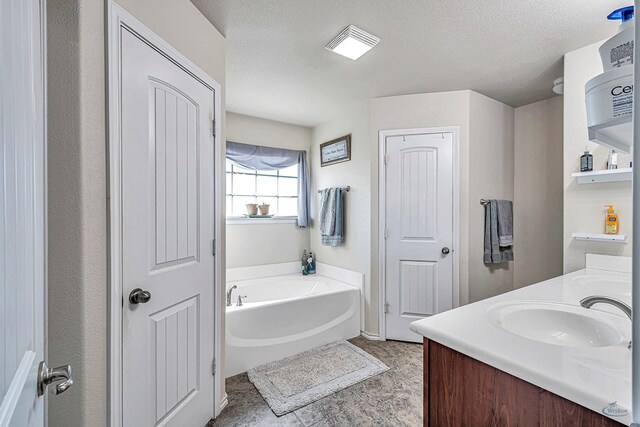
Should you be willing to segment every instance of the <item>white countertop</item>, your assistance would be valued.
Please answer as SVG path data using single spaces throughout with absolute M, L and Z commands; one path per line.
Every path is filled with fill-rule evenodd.
M 595 348 L 577 348 L 548 344 L 528 339 L 494 326 L 486 315 L 486 310 L 498 303 L 536 301 L 556 302 L 578 306 L 581 299 L 591 295 L 606 295 L 631 304 L 631 274 L 591 269 L 584 269 L 575 272 L 442 313 L 414 322 L 410 326 L 411 330 L 427 338 L 572 401 L 627 425 L 631 423 L 630 409 L 631 397 L 631 354 L 624 340 L 615 346 Z M 625 337 L 630 337 L 631 323 L 618 309 L 604 304 L 598 304 L 589 310 L 601 310 L 620 316 Z

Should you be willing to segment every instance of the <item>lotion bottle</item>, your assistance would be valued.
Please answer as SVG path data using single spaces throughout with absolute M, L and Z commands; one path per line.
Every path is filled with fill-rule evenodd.
M 619 231 L 619 227 L 618 216 L 614 211 L 613 205 L 605 205 L 609 208 L 605 217 L 605 234 L 610 234 L 617 235 Z
M 616 151 L 615 150 L 611 150 L 611 151 L 608 158 L 607 165 L 607 169 L 609 170 L 613 170 L 618 168 L 618 155 Z
M 617 20 L 622 22 L 617 29 L 617 34 L 605 42 L 599 49 L 604 71 L 606 72 L 613 69 L 633 64 L 634 26 L 634 6 L 629 6 L 623 8 L 617 9 L 607 16 L 607 19 L 613 21 Z

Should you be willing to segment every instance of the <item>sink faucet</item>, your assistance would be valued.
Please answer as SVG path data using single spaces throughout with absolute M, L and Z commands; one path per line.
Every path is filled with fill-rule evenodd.
M 632 321 L 632 308 L 625 303 L 619 300 L 612 298 L 604 296 L 595 295 L 584 298 L 580 301 L 580 305 L 585 308 L 589 309 L 595 304 L 599 303 L 603 303 L 612 305 L 622 310 L 627 317 Z M 632 347 L 632 343 L 630 340 L 628 347 L 630 350 Z
M 230 306 L 232 305 L 231 300 L 231 295 L 233 290 L 237 288 L 237 287 L 238 286 L 234 285 L 227 291 L 226 298 L 226 306 Z
M 237 305 L 238 307 L 243 306 L 243 303 L 242 298 L 246 298 L 247 297 L 246 295 L 244 296 L 238 295 L 237 301 Z

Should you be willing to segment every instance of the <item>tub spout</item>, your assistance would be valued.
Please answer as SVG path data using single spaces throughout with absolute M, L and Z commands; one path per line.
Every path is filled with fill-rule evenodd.
M 232 292 L 233 290 L 237 288 L 237 287 L 238 286 L 234 285 L 227 291 L 226 298 L 226 306 L 231 306 L 232 304 L 231 300 Z
M 246 298 L 247 297 L 246 295 L 244 296 L 238 295 L 237 302 L 237 306 L 239 307 L 243 305 L 243 303 L 242 298 Z

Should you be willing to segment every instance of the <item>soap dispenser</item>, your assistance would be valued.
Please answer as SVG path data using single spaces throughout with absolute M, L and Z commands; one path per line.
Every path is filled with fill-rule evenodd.
M 588 147 L 585 147 L 585 149 L 584 153 L 580 158 L 580 172 L 588 172 L 593 170 L 593 156 L 588 149 Z
M 306 270 L 308 274 L 315 274 L 316 272 L 316 261 L 314 260 L 312 252 L 310 250 Z
M 615 235 L 619 233 L 619 228 L 618 215 L 615 213 L 613 205 L 604 205 L 609 208 L 605 217 L 605 234 L 610 234 Z
M 306 249 L 304 249 L 303 254 L 301 260 L 301 270 L 304 276 L 305 275 L 307 274 L 307 272 L 308 258 Z

